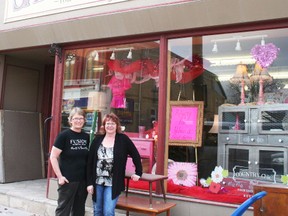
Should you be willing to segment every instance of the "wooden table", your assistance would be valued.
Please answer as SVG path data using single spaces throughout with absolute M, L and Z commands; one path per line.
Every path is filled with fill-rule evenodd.
M 152 183 L 155 182 L 159 181 L 160 183 L 161 188 L 163 196 L 164 201 L 166 204 L 166 195 L 164 187 L 164 180 L 167 179 L 168 179 L 168 177 L 163 175 L 157 175 L 153 174 L 143 173 L 140 179 L 138 180 L 145 181 L 149 182 L 149 199 L 150 207 L 152 207 Z M 127 180 L 126 189 L 126 197 L 128 196 L 129 184 L 129 182 L 133 173 L 127 172 L 126 172 L 125 176 Z
M 128 197 L 129 186 L 129 182 L 133 173 L 128 172 L 127 171 L 125 176 L 127 181 L 126 187 L 126 191 L 125 196 L 120 196 L 118 200 L 116 208 L 124 210 L 126 210 L 126 215 L 129 216 L 129 211 L 131 211 L 150 215 L 155 216 L 163 212 L 166 212 L 166 216 L 170 216 L 170 209 L 177 205 L 174 203 L 167 203 L 166 200 L 166 195 L 164 187 L 164 180 L 168 178 L 167 176 L 150 174 L 146 173 L 143 173 L 140 179 L 141 181 L 145 181 L 149 182 L 149 201 L 148 203 L 147 199 L 135 196 L 130 196 Z M 157 181 L 160 182 L 162 192 L 164 201 L 154 201 L 152 198 L 152 183 Z

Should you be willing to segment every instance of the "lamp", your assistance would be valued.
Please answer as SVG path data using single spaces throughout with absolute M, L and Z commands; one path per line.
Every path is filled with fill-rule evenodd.
M 213 47 L 212 52 L 217 53 L 218 51 L 217 43 L 215 41 Z
M 115 52 L 113 51 L 110 57 L 111 60 L 115 60 Z
M 242 50 L 241 45 L 239 39 L 238 39 L 236 44 L 235 51 L 241 51 Z
M 219 130 L 219 120 L 218 115 L 214 115 L 214 119 L 212 127 L 209 131 L 208 133 L 210 133 L 217 134 Z
M 107 104 L 106 106 L 107 100 L 107 94 L 106 92 L 98 91 L 92 91 L 88 93 L 88 98 L 87 109 L 90 110 L 103 110 L 107 109 Z
M 245 103 L 245 84 L 249 84 L 250 82 L 248 75 L 247 68 L 248 67 L 244 64 L 238 64 L 236 70 L 235 74 L 233 76 L 230 80 L 230 82 L 234 84 L 238 84 L 241 83 L 241 103 L 238 105 L 244 105 Z
M 264 104 L 264 91 L 263 86 L 264 82 L 272 82 L 273 79 L 271 75 L 268 73 L 267 68 L 263 68 L 259 65 L 261 64 L 256 63 L 253 71 L 250 77 L 251 82 L 254 82 L 259 81 L 259 91 L 258 100 L 257 104 L 260 105 Z
M 128 59 L 132 59 L 132 50 L 130 49 L 128 54 L 127 57 Z

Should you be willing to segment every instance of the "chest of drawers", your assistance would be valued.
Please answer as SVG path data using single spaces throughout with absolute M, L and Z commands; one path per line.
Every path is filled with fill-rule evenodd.
M 154 160 L 154 140 L 152 139 L 134 138 L 135 137 L 131 138 L 131 139 L 135 145 L 140 155 L 142 161 L 143 171 L 144 172 L 152 173 L 151 172 Z M 132 158 L 128 158 L 126 166 L 126 170 L 131 172 L 135 172 L 135 167 L 133 163 Z

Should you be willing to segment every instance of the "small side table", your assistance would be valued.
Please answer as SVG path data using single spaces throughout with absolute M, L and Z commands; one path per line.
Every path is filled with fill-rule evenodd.
M 164 201 L 166 204 L 166 195 L 164 187 L 164 180 L 169 178 L 168 177 L 168 176 L 143 173 L 140 179 L 138 180 L 147 181 L 149 182 L 149 200 L 150 208 L 152 208 L 152 183 L 155 182 L 159 181 L 160 183 L 163 196 Z M 126 191 L 126 197 L 128 196 L 129 184 L 129 182 L 133 173 L 129 172 L 127 172 L 126 171 L 125 176 L 127 180 Z

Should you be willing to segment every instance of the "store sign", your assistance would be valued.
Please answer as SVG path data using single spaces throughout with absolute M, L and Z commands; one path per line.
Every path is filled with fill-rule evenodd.
M 202 137 L 203 117 L 204 101 L 170 101 L 170 107 L 169 114 L 170 112 L 169 133 L 169 141 L 168 139 L 169 145 L 189 146 L 201 147 L 202 143 Z
M 276 183 L 276 172 L 274 169 L 270 168 L 259 168 L 259 172 L 250 171 L 249 168 L 242 166 L 234 166 L 233 169 L 233 179 L 239 178 L 254 179 L 265 181 L 271 181 L 275 183 Z
M 17 21 L 42 16 L 58 13 L 81 9 L 98 6 L 116 3 L 120 2 L 129 1 L 127 0 L 5 0 L 5 7 L 6 5 L 4 21 L 5 23 Z

